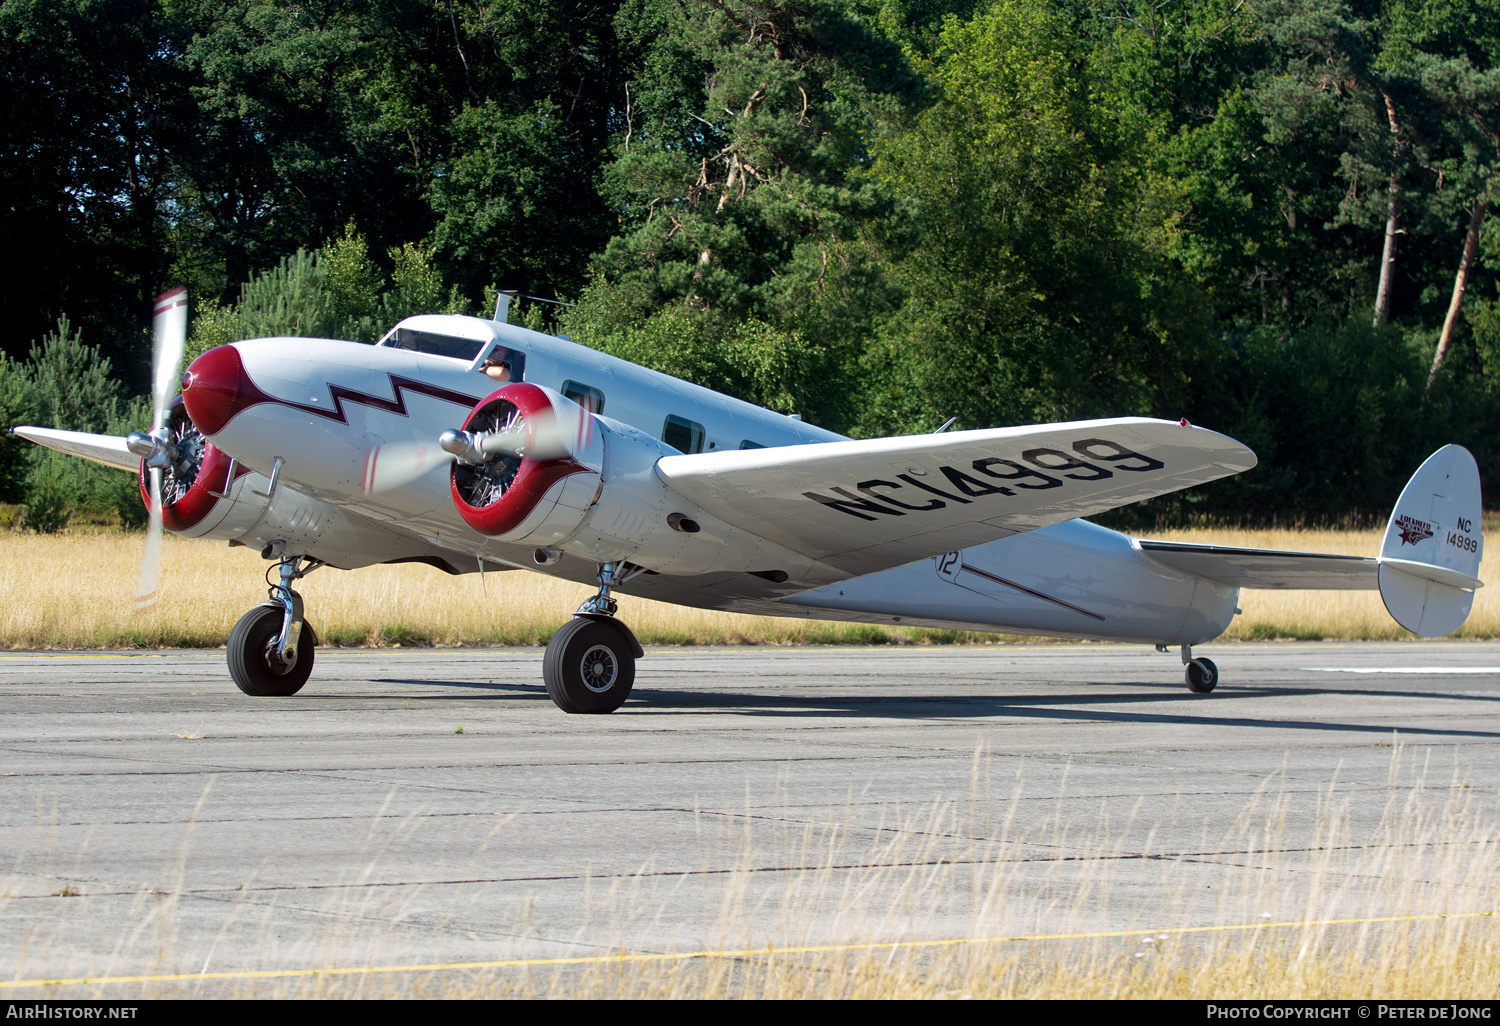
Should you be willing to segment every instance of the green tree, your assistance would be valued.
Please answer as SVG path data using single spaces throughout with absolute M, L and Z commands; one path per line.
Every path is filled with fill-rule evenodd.
M 0 6 L 0 186 L 6 199 L 0 205 L 0 302 L 11 328 L 4 350 L 14 357 L 24 356 L 24 341 L 38 337 L 68 311 L 133 380 L 145 382 L 141 325 L 149 319 L 152 298 L 161 291 L 172 259 L 167 242 L 175 184 L 173 154 L 193 129 L 186 74 L 180 65 L 180 30 L 170 12 L 154 0 L 8 0 Z
M 428 77 L 406 74 L 396 53 L 384 81 L 386 120 L 413 125 L 414 138 L 424 138 L 430 157 L 422 172 L 435 225 L 428 239 L 446 279 L 474 299 L 486 284 L 546 296 L 577 295 L 586 283 L 589 256 L 605 245 L 618 223 L 598 189 L 627 98 L 625 89 L 635 52 L 644 42 L 622 38 L 613 24 L 621 3 L 582 0 L 488 0 L 468 5 L 433 5 L 443 12 L 447 51 L 458 59 L 445 93 L 419 101 L 429 113 L 416 128 L 416 102 L 404 98 Z
M 1450 143 L 1444 167 L 1452 183 L 1450 190 L 1468 216 L 1452 291 L 1430 369 L 1429 386 L 1443 368 L 1476 266 L 1482 232 L 1493 211 L 1500 182 L 1500 70 L 1493 65 L 1500 54 L 1500 5 L 1491 4 L 1484 32 L 1470 31 L 1465 40 L 1483 47 L 1479 53 L 1436 54 L 1423 52 L 1416 58 L 1424 88 L 1441 106 Z
M 589 344 L 612 355 L 741 398 L 766 408 L 824 423 L 838 423 L 850 417 L 847 376 L 827 374 L 828 347 L 794 329 L 788 330 L 751 317 L 714 331 L 704 319 L 682 304 L 671 304 L 638 324 L 622 317 L 603 331 L 597 322 L 586 326 Z M 605 295 L 585 294 L 584 307 L 594 309 L 619 297 L 605 284 L 597 281 L 591 288 Z M 570 329 L 577 330 L 578 320 L 569 320 Z
M 212 347 L 246 339 L 269 337 L 319 337 L 370 343 L 375 341 L 399 320 L 420 313 L 468 313 L 468 303 L 455 286 L 445 286 L 431 249 L 421 244 L 407 244 L 386 254 L 395 268 L 388 280 L 370 258 L 366 240 L 351 227 L 319 251 L 298 250 L 244 285 L 234 305 L 219 306 L 210 300 L 200 302 L 193 319 L 185 357 L 188 362 Z
M 150 409 L 144 400 L 124 401 L 110 361 L 96 347 L 85 344 L 66 318 L 61 318 L 55 330 L 33 345 L 25 365 L 7 361 L 0 369 L 0 394 L 13 421 L 55 428 L 118 434 L 149 426 Z M 3 483 L 7 494 L 23 502 L 23 523 L 36 530 L 54 532 L 66 527 L 75 510 L 97 515 L 116 513 L 127 526 L 145 517 L 133 476 L 72 457 L 27 442 L 24 450 L 7 452 Z
M 10 433 L 11 427 L 32 422 L 32 402 L 29 384 L 26 378 L 23 364 L 0 352 L 0 501 L 17 504 L 25 499 L 24 479 L 32 443 Z
M 446 278 L 474 299 L 488 281 L 527 291 L 577 291 L 584 283 L 587 257 L 607 239 L 613 221 L 596 188 L 625 79 L 611 20 L 619 4 L 558 0 L 484 0 L 459 6 L 443 0 L 381 0 L 364 6 L 329 0 L 292 4 L 278 0 L 175 0 L 173 8 L 191 32 L 182 63 L 195 76 L 196 129 L 178 157 L 184 180 L 177 236 L 186 250 L 177 264 L 225 302 L 235 288 L 298 247 L 310 249 L 352 219 L 389 272 L 388 250 L 425 238 Z
M 909 298 L 887 322 L 867 364 L 871 385 L 865 429 L 872 431 L 931 429 L 950 415 L 967 427 L 1156 409 L 1179 393 L 1206 335 L 1208 310 L 1201 296 L 1164 255 L 1181 229 L 1170 183 L 1153 180 L 1142 166 L 1138 125 L 1117 119 L 1108 82 L 1090 72 L 1087 44 L 1062 18 L 1032 4 L 1000 2 L 968 23 L 949 23 L 933 69 L 944 95 L 909 131 L 893 134 L 878 147 L 874 174 L 905 200 L 905 217 L 884 237 L 896 277 Z
M 872 315 L 892 302 L 866 236 L 869 226 L 891 210 L 879 180 L 855 173 L 870 160 L 868 142 L 876 125 L 923 98 L 922 84 L 896 45 L 881 35 L 873 19 L 855 5 L 834 0 L 788 3 L 777 0 L 643 0 L 625 7 L 615 23 L 624 38 L 647 41 L 629 93 L 615 160 L 605 171 L 602 188 L 618 212 L 621 228 L 594 263 L 601 277 L 564 321 L 574 339 L 608 348 L 634 332 L 694 339 L 717 354 L 706 363 L 743 350 L 744 338 L 800 338 L 818 341 L 805 352 L 819 367 L 808 379 L 831 383 L 786 399 L 809 416 L 835 427 L 849 423 L 849 374 Z M 757 392 L 743 373 L 725 374 L 721 385 L 748 398 Z M 685 317 L 659 318 L 657 310 L 679 305 Z

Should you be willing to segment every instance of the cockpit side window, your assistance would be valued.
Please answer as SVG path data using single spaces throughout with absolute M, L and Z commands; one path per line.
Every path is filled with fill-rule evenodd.
M 475 358 L 486 343 L 483 341 L 416 330 L 408 328 L 398 328 L 381 343 L 386 346 L 469 361 Z
M 479 369 L 497 383 L 523 382 L 526 356 L 524 352 L 497 344 L 489 353 Z

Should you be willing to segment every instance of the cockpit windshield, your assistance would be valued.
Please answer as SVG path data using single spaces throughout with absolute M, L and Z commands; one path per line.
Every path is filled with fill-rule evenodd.
M 387 347 L 398 348 L 458 359 L 468 362 L 473 361 L 487 343 L 483 341 L 405 328 L 397 328 L 380 343 Z

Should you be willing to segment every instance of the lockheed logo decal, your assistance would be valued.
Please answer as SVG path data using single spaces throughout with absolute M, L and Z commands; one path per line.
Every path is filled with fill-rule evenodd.
M 1415 545 L 1433 536 L 1433 525 L 1403 514 L 1397 519 L 1396 524 L 1399 529 L 1402 546 L 1409 544 Z

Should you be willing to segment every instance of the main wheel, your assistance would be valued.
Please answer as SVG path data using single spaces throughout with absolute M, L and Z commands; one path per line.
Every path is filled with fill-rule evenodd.
M 548 694 L 559 708 L 568 713 L 610 713 L 620 707 L 628 697 L 633 685 L 635 656 L 625 634 L 608 621 L 579 617 L 571 620 L 556 633 L 548 644 L 544 658 L 543 675 Z
M 1197 658 L 1188 663 L 1185 670 L 1187 685 L 1190 691 L 1202 694 L 1212 692 L 1218 682 L 1219 675 L 1216 664 L 1212 660 L 1205 658 Z
M 259 697 L 291 696 L 301 689 L 311 674 L 317 640 L 311 625 L 305 622 L 299 640 L 296 663 L 283 671 L 272 652 L 282 630 L 283 610 L 278 606 L 257 606 L 245 614 L 233 628 L 227 645 L 229 670 L 237 686 L 246 694 Z

